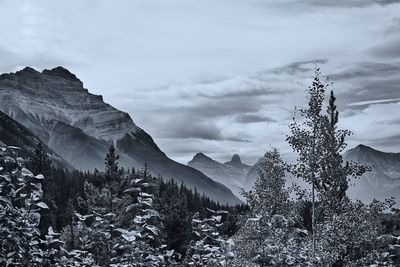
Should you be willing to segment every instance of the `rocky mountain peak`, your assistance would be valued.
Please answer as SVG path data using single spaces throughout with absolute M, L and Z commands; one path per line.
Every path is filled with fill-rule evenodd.
M 42 74 L 40 72 L 30 67 L 26 67 L 21 70 L 16 72 L 15 74 L 19 76 L 28 77 L 33 78 L 38 77 Z
M 376 150 L 372 148 L 362 144 L 360 144 L 354 148 L 355 150 L 364 151 L 374 151 Z
M 241 165 L 242 163 L 239 155 L 238 154 L 234 154 L 232 157 L 231 161 L 229 161 L 233 164 L 237 165 Z
M 189 164 L 204 163 L 209 162 L 213 162 L 214 160 L 207 156 L 203 153 L 200 152 L 196 154 L 195 155 L 191 161 L 190 160 Z
M 349 150 L 345 152 L 345 157 L 356 158 L 358 159 L 368 157 L 373 157 L 371 158 L 378 157 L 386 157 L 389 155 L 394 154 L 392 153 L 388 153 L 380 151 L 365 145 L 361 144 L 351 149 L 349 149 Z
M 56 76 L 64 78 L 70 80 L 76 81 L 80 81 L 76 76 L 76 75 L 72 73 L 68 70 L 60 66 L 57 67 L 50 70 L 46 69 L 41 72 L 46 75 Z

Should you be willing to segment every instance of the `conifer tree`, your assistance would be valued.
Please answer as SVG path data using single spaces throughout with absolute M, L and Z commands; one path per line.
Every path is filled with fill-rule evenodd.
M 320 167 L 320 194 L 321 202 L 327 212 L 341 213 L 343 202 L 348 200 L 346 194 L 346 192 L 349 186 L 348 181 L 350 177 L 358 178 L 367 170 L 367 166 L 365 166 L 351 162 L 344 162 L 341 154 L 346 147 L 346 137 L 352 133 L 348 130 L 343 130 L 336 128 L 339 121 L 339 113 L 335 103 L 336 99 L 332 90 L 331 92 L 326 114 L 323 118 L 323 122 L 321 134 L 321 151 L 319 169 Z
M 110 181 L 114 181 L 120 173 L 119 170 L 118 163 L 119 157 L 113 144 L 112 143 L 109 147 L 109 150 L 106 156 L 105 161 L 105 171 L 106 179 L 107 177 Z
M 40 141 L 36 146 L 34 155 L 32 159 L 31 158 L 31 162 L 32 168 L 31 166 L 32 172 L 36 175 L 41 174 L 47 177 L 49 173 L 51 165 L 51 161 L 52 162 L 47 153 L 44 149 L 43 145 Z

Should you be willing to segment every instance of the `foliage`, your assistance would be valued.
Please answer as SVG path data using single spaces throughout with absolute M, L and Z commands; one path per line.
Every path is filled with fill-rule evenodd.
M 318 225 L 318 243 L 319 256 L 323 265 L 331 265 L 340 266 L 344 264 L 349 264 L 360 259 L 365 257 L 374 252 L 378 236 L 378 231 L 376 223 L 376 217 L 388 206 L 382 202 L 375 201 L 368 206 L 359 201 L 346 201 L 342 206 L 342 212 L 338 214 L 334 213 L 324 220 L 324 223 Z
M 40 220 L 40 210 L 49 208 L 42 200 L 43 193 L 41 181 L 45 178 L 41 174 L 36 176 L 27 169 L 23 167 L 22 160 L 16 156 L 19 149 L 14 147 L 1 146 L 0 155 L 0 248 L 0 261 L 3 266 L 41 266 L 43 259 L 43 252 L 40 246 L 40 233 L 38 227 Z
M 112 259 L 112 266 L 159 266 L 172 263 L 173 250 L 166 250 L 167 245 L 162 244 L 161 235 L 161 229 L 156 225 L 161 225 L 160 215 L 157 211 L 153 209 L 153 200 L 152 187 L 156 186 L 152 178 L 148 173 L 146 167 L 142 173 L 132 175 L 127 187 L 123 192 L 136 201 L 129 202 L 125 209 L 126 216 L 133 218 L 128 226 L 124 228 L 118 228 L 114 231 L 118 231 L 121 235 L 113 249 L 118 251 L 118 255 Z
M 285 171 L 288 170 L 288 165 L 284 163 L 277 149 L 274 149 L 265 153 L 264 159 L 258 169 L 258 173 L 253 190 L 246 192 L 242 189 L 242 193 L 255 214 L 271 215 L 278 214 L 287 214 L 289 211 L 289 190 L 285 188 Z
M 293 266 L 309 263 L 308 247 L 307 244 L 309 242 L 308 231 L 299 225 L 296 215 L 296 205 L 290 199 L 290 191 L 285 185 L 286 182 L 285 177 L 288 166 L 281 158 L 279 152 L 275 149 L 265 153 L 263 164 L 259 167 L 258 176 L 252 191 L 243 193 L 251 207 L 251 211 L 245 225 L 239 230 L 234 239 L 237 244 L 238 256 L 238 262 L 245 261 L 259 264 L 262 266 L 272 266 L 276 265 Z
M 227 214 L 227 211 L 219 210 L 220 211 L 208 210 L 211 216 L 201 219 L 199 213 L 197 213 L 193 216 L 192 225 L 193 232 L 196 238 L 191 242 L 187 256 L 187 264 L 190 266 L 228 266 L 228 261 L 234 257 L 233 249 L 234 247 L 233 239 L 224 239 L 218 230 L 223 226 L 222 219 L 223 215 Z

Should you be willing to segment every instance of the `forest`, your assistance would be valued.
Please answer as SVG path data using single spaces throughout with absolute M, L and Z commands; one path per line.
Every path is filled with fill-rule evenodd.
M 296 163 L 290 164 L 284 161 L 277 149 L 272 149 L 266 152 L 255 183 L 251 191 L 242 190 L 246 203 L 232 206 L 214 201 L 205 195 L 180 183 L 152 175 L 147 165 L 141 169 L 125 169 L 118 165 L 118 152 L 111 143 L 104 161 L 104 170 L 96 170 L 92 172 L 55 168 L 41 143 L 36 144 L 35 157 L 24 159 L 19 156 L 20 148 L 0 144 L 0 266 L 110 266 L 115 267 L 132 266 L 400 266 L 400 210 L 395 207 L 395 199 L 365 203 L 348 197 L 346 193 L 350 185 L 350 179 L 359 179 L 371 167 L 353 162 L 345 162 L 342 157 L 351 130 L 339 128 L 339 113 L 331 83 L 323 78 L 317 66 L 314 78 L 306 90 L 308 106 L 296 111 L 285 138 L 297 157 Z M 295 183 L 287 184 L 288 174 L 310 185 L 305 189 Z

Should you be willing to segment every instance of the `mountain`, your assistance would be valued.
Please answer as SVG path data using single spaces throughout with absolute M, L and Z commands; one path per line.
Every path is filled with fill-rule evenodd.
M 233 155 L 232 159 L 225 163 L 221 163 L 214 160 L 207 156 L 202 153 L 197 153 L 192 160 L 188 162 L 188 166 L 192 167 L 204 173 L 208 176 L 217 181 L 225 185 L 229 188 L 235 193 L 239 196 L 239 188 L 243 187 L 247 173 L 251 167 L 242 163 L 239 155 Z
M 42 141 L 31 132 L 31 131 L 2 112 L 0 110 L 0 142 L 4 145 L 10 146 L 19 147 L 18 155 L 26 160 L 27 160 L 33 157 L 35 152 L 36 146 Z M 44 144 L 44 149 L 52 160 L 52 165 L 56 167 L 72 169 L 71 165 L 62 158 L 46 145 Z
M 262 163 L 265 159 L 266 158 L 262 157 L 252 166 L 251 167 L 247 173 L 244 184 L 244 188 L 247 190 L 250 190 L 253 186 L 255 183 L 256 179 L 258 175 L 258 169 Z
M 381 200 L 393 196 L 400 200 L 400 153 L 388 153 L 376 150 L 370 147 L 363 145 L 358 145 L 358 146 L 347 151 L 344 155 L 344 159 L 348 161 L 352 161 L 368 165 L 371 167 L 371 171 L 364 174 L 360 179 L 352 180 L 351 181 L 354 185 L 349 188 L 349 195 L 353 197 L 358 198 L 363 201 L 371 201 L 374 197 Z
M 114 143 L 120 155 L 120 166 L 142 168 L 146 162 L 153 174 L 184 182 L 188 187 L 195 188 L 213 199 L 225 203 L 240 203 L 239 199 L 233 195 L 231 191 L 223 185 L 214 181 L 199 171 L 174 161 L 166 156 L 155 143 L 151 136 L 135 124 L 128 114 L 119 110 L 104 102 L 102 96 L 91 94 L 77 77 L 65 68 L 60 67 L 39 72 L 31 68 L 27 67 L 18 72 L 0 75 L 0 110 L 29 129 L 54 151 L 76 168 L 84 170 L 104 169 L 104 158 L 110 143 Z

